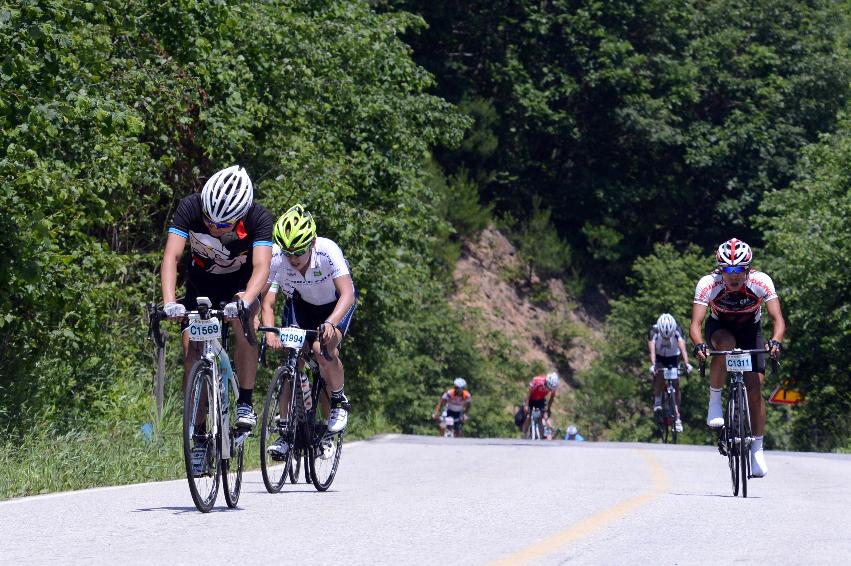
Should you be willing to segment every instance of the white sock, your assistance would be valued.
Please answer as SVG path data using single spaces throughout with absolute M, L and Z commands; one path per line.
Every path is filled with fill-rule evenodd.
M 752 451 L 756 452 L 762 449 L 763 449 L 763 436 L 756 436 L 753 438 L 752 447 Z
M 709 400 L 710 404 L 716 404 L 721 405 L 721 399 L 722 389 L 716 389 L 710 386 L 709 390 L 710 392 L 710 398 Z

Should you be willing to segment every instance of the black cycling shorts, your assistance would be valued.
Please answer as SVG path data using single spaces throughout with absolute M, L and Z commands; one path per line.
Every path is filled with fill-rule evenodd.
M 737 325 L 720 321 L 710 316 L 707 321 L 705 331 L 706 336 L 709 343 L 713 349 L 717 349 L 712 342 L 712 335 L 718 330 L 724 329 L 730 332 L 734 336 L 736 347 L 743 349 L 760 349 L 764 348 L 764 342 L 761 333 L 761 328 L 759 322 L 743 325 Z M 751 354 L 752 364 L 756 372 L 761 374 L 765 374 L 765 354 Z
M 530 409 L 533 408 L 538 408 L 542 410 L 546 410 L 546 398 L 541 398 L 543 399 L 531 400 L 529 403 Z
M 656 355 L 656 367 L 658 371 L 664 368 L 674 368 L 678 367 L 678 362 L 679 356 L 660 356 Z

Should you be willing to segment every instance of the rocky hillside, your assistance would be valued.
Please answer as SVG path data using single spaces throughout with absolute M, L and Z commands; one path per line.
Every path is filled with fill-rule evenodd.
M 484 230 L 472 241 L 465 242 L 454 272 L 455 294 L 451 301 L 470 313 L 468 321 L 471 332 L 480 338 L 478 345 L 486 353 L 493 347 L 489 341 L 480 339 L 494 331 L 508 338 L 524 361 L 547 371 L 556 370 L 564 377 L 559 394 L 565 402 L 556 407 L 556 424 L 563 428 L 572 396 L 575 375 L 589 366 L 596 356 L 594 345 L 600 336 L 599 324 L 585 313 L 569 295 L 562 281 L 554 279 L 542 281 L 533 274 L 530 282 L 526 277 L 515 248 L 503 234 L 491 227 Z M 518 375 L 517 383 L 526 383 L 532 375 Z M 505 401 L 508 410 L 519 400 L 514 399 Z

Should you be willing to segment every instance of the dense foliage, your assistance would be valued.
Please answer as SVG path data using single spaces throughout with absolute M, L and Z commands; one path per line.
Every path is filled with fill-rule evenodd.
M 579 253 L 572 254 L 587 272 L 603 273 L 606 288 L 624 292 L 623 278 L 635 258 L 651 253 L 655 241 L 712 246 L 732 231 L 759 244 L 760 234 L 749 221 L 765 191 L 786 185 L 794 174 L 800 148 L 834 126 L 836 114 L 848 96 L 851 62 L 840 49 L 847 41 L 847 5 L 829 1 L 762 0 L 744 3 L 730 0 L 653 2 L 548 1 L 508 0 L 470 2 L 391 0 L 387 3 L 422 14 L 430 28 L 411 38 L 416 58 L 438 77 L 438 92 L 477 119 L 459 151 L 441 152 L 441 160 L 449 171 L 462 167 L 478 182 L 484 199 L 521 218 L 528 215 L 533 195 L 541 197 L 560 232 Z
M 786 373 L 796 381 L 806 393 L 806 401 L 796 412 L 792 427 L 795 448 L 803 449 L 851 449 L 851 384 L 848 369 L 851 364 L 851 272 L 848 268 L 848 259 L 851 255 L 851 122 L 845 114 L 836 133 L 824 136 L 817 144 L 807 147 L 800 162 L 800 175 L 790 187 L 768 195 L 762 206 L 765 215 L 762 219 L 767 241 L 766 262 L 774 275 L 783 285 L 783 297 L 790 338 L 785 364 Z

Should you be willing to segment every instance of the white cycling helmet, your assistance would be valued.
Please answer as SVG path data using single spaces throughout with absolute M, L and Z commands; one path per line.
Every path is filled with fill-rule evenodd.
M 457 388 L 461 389 L 465 389 L 467 385 L 465 380 L 462 378 L 456 378 L 454 381 L 454 386 Z
M 677 328 L 677 324 L 674 318 L 671 314 L 665 313 L 658 318 L 656 325 L 659 331 L 663 337 L 668 338 L 673 335 Z
M 578 430 L 576 426 L 575 425 L 571 425 L 567 427 L 566 433 L 571 436 L 577 435 L 578 431 Z
M 201 192 L 202 208 L 208 219 L 216 223 L 234 223 L 245 215 L 253 202 L 253 185 L 245 169 L 237 165 L 216 172 L 205 184 Z
M 752 250 L 748 244 L 735 238 L 733 238 L 719 245 L 716 254 L 717 263 L 719 267 L 736 266 L 749 267 L 752 260 Z
M 558 385 L 559 381 L 559 376 L 557 372 L 552 372 L 546 375 L 546 387 L 552 391 L 556 389 Z

